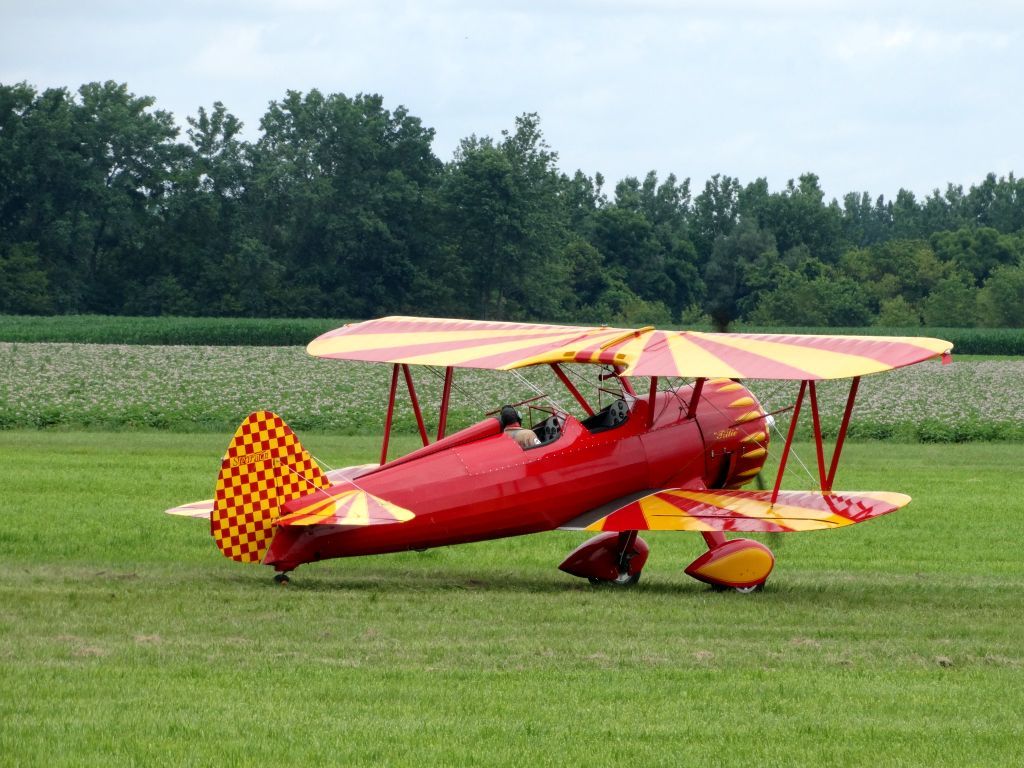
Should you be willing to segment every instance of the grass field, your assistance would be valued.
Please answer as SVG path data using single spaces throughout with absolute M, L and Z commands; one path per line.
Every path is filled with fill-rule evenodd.
M 235 564 L 219 556 L 202 523 L 159 514 L 174 503 L 208 497 L 226 435 L 0 431 L 0 560 L 5 566 L 0 600 L 0 765 L 723 765 L 1007 766 L 1024 764 L 1024 595 L 1021 444 L 915 445 L 849 444 L 839 487 L 905 491 L 916 501 L 900 512 L 847 530 L 768 537 L 779 563 L 764 593 L 713 593 L 681 572 L 704 547 L 694 535 L 654 534 L 643 582 L 634 590 L 596 589 L 555 569 L 583 534 L 557 533 L 402 555 L 328 562 L 300 568 L 288 588 L 274 587 L 269 569 Z M 366 438 L 308 437 L 306 446 L 335 467 L 373 457 L 375 442 Z

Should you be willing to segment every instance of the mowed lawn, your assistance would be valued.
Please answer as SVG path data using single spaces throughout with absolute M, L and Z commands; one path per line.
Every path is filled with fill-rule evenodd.
M 764 537 L 779 561 L 765 591 L 751 595 L 712 592 L 681 572 L 704 548 L 696 534 L 650 534 L 651 556 L 639 587 L 629 590 L 594 588 L 555 567 L 586 535 L 561 532 L 418 553 L 328 562 L 299 568 L 287 588 L 273 585 L 269 568 L 233 564 L 218 554 L 203 522 L 165 516 L 160 511 L 177 503 L 208 497 L 228 435 L 9 431 L 0 435 L 0 765 L 429 765 L 760 766 L 764 765 L 1003 766 L 1024 764 L 1024 448 L 1018 444 L 917 445 L 849 444 L 837 486 L 848 490 L 903 490 L 916 498 L 905 510 L 846 530 Z M 334 467 L 373 459 L 374 440 L 304 434 L 306 446 Z

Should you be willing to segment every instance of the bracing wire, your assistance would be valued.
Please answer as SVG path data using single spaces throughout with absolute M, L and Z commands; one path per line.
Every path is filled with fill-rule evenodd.
M 563 413 L 569 412 L 557 402 L 555 398 L 530 381 L 517 370 L 512 368 L 511 372 L 517 379 L 541 397 L 549 401 L 554 408 L 556 412 Z
M 470 403 L 475 405 L 479 408 L 484 407 L 477 400 L 477 395 L 466 391 L 461 385 L 457 383 L 453 375 L 451 386 L 453 392 L 457 392 L 468 400 Z M 445 375 L 435 366 L 424 366 L 430 373 L 443 382 Z
M 813 484 L 817 482 L 816 478 L 811 472 L 796 450 L 791 445 L 790 453 Z M 689 404 L 680 396 L 679 391 L 684 385 L 681 379 L 678 386 L 673 386 L 670 378 L 668 389 L 683 407 Z M 766 425 L 769 430 L 773 429 L 784 442 L 785 436 L 777 423 L 773 418 L 769 424 L 766 418 Z M 716 406 L 702 395 L 701 400 L 705 403 L 705 407 L 710 407 L 723 416 L 729 416 L 724 411 Z M 765 397 L 761 402 L 765 402 L 774 397 L 783 389 L 781 384 Z M 755 441 L 755 444 L 762 448 L 768 447 L 760 441 Z
M 333 498 L 332 494 L 328 493 L 326 489 L 320 487 L 315 484 L 308 478 L 295 470 L 282 460 L 281 464 L 287 471 L 294 475 L 311 488 L 313 493 L 320 493 L 329 499 Z M 362 493 L 370 494 L 351 478 L 345 477 L 339 477 L 337 481 L 347 483 L 353 486 Z M 311 453 L 310 455 L 316 462 L 324 467 L 328 467 L 329 472 L 334 470 Z

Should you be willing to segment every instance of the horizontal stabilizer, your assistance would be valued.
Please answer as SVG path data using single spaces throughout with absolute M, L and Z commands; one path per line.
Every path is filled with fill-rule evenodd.
M 351 480 L 378 468 L 380 465 L 376 463 L 369 463 L 330 470 L 326 472 L 326 478 L 332 484 L 337 484 L 347 480 Z
M 593 531 L 622 531 L 641 530 L 664 531 L 784 532 L 816 530 L 842 527 L 880 516 L 905 506 L 911 499 L 908 495 L 886 492 L 855 492 L 781 491 L 775 503 L 771 502 L 772 491 L 668 489 L 656 492 L 621 507 L 607 515 L 585 525 L 582 529 Z
M 326 495 L 323 499 L 304 504 L 302 510 L 283 516 L 277 520 L 277 526 L 297 526 L 328 525 L 346 527 L 355 527 L 405 522 L 416 517 L 411 511 L 359 489 L 352 489 Z
M 214 507 L 215 499 L 208 499 L 184 504 L 165 510 L 165 514 L 200 519 L 209 519 Z M 372 463 L 339 468 L 327 472 L 326 477 L 329 482 L 336 483 L 355 478 L 371 470 L 375 469 L 380 465 Z
M 165 510 L 165 514 L 202 519 L 209 519 L 214 506 L 214 499 L 198 501 L 182 505 Z

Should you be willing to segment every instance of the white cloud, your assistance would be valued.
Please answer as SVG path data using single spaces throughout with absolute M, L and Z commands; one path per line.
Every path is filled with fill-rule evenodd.
M 196 76 L 220 79 L 238 77 L 248 78 L 266 76 L 269 59 L 263 45 L 264 27 L 257 25 L 242 25 L 235 27 L 223 27 L 212 34 L 193 56 L 187 68 Z
M 747 180 L 765 175 L 775 187 L 809 169 L 818 173 L 830 194 L 859 188 L 892 195 L 901 184 L 922 192 L 945 181 L 1024 168 L 1024 149 L 1015 134 L 1024 116 L 1017 94 L 1024 90 L 1021 54 L 1024 10 L 1009 0 L 979 6 L 954 2 L 859 0 L 671 0 L 490 3 L 466 0 L 353 2 L 321 0 L 229 0 L 154 4 L 112 0 L 73 4 L 44 0 L 7 4 L 0 32 L 0 82 L 24 79 L 42 87 L 109 79 L 120 80 L 180 118 L 218 99 L 245 122 L 251 139 L 269 100 L 282 98 L 286 89 L 382 93 L 389 108 L 403 104 L 437 131 L 436 153 L 447 160 L 459 140 L 472 133 L 496 135 L 523 111 L 538 111 L 546 137 L 567 170 L 603 171 L 611 182 L 652 169 L 693 177 L 695 188 L 717 171 Z
M 894 25 L 865 22 L 841 28 L 833 39 L 831 49 L 835 56 L 848 62 L 880 59 L 893 55 L 953 56 L 968 52 L 984 53 L 1006 49 L 1014 39 L 1014 33 L 992 29 L 942 29 L 924 24 L 903 22 Z

